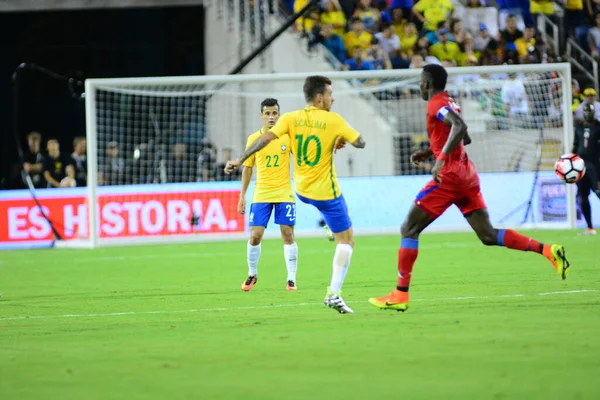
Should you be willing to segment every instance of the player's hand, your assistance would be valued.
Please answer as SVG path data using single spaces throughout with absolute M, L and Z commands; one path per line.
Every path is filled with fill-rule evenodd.
M 232 174 L 230 173 L 236 170 L 240 168 L 241 162 L 238 160 L 230 160 L 228 161 L 227 161 L 224 171 L 227 174 Z
M 411 163 L 412 163 L 416 166 L 420 166 L 420 163 L 430 157 L 431 155 L 430 151 L 422 150 L 418 150 L 411 154 L 410 159 Z
M 32 165 L 31 163 L 27 162 L 26 161 L 23 165 L 23 169 L 28 173 L 31 171 Z
M 335 142 L 334 145 L 334 154 L 339 150 L 345 147 L 347 143 L 346 139 L 340 136 L 341 137 L 337 137 Z
M 240 199 L 238 203 L 237 210 L 239 214 L 243 215 L 245 214 L 245 210 L 246 202 L 245 197 L 240 197 Z
M 441 171 L 445 163 L 445 161 L 441 160 L 437 160 L 434 165 L 431 171 L 433 178 L 436 183 L 442 183 L 442 180 L 443 176 L 441 175 Z

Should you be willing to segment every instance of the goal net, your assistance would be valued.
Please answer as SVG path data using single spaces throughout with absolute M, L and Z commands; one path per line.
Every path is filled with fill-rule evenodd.
M 247 216 L 236 213 L 240 190 L 240 174 L 228 175 L 223 174 L 224 161 L 242 153 L 248 136 L 261 128 L 260 103 L 266 98 L 278 98 L 282 113 L 305 107 L 302 86 L 307 74 L 254 75 L 115 79 L 94 79 L 86 81 L 88 157 L 88 186 L 86 206 L 89 213 L 89 231 L 76 236 L 94 246 L 103 244 L 173 240 L 201 240 L 247 236 Z M 553 177 L 553 162 L 570 147 L 572 128 L 570 70 L 568 64 L 450 68 L 448 90 L 457 101 L 474 142 L 466 148 L 482 177 L 482 189 L 494 223 L 510 226 L 526 223 L 541 227 L 572 227 L 574 216 L 572 194 Z M 429 169 L 412 166 L 409 159 L 412 150 L 428 147 L 425 103 L 419 93 L 419 69 L 360 72 L 332 72 L 326 75 L 331 78 L 335 101 L 332 110 L 339 113 L 364 136 L 368 146 L 363 150 L 347 148 L 335 155 L 337 171 L 357 232 L 396 232 L 418 190 L 428 181 Z M 320 234 L 317 210 L 298 204 L 297 234 Z M 466 227 L 461 217 L 452 210 L 435 223 L 432 228 L 457 230 Z M 249 205 L 253 188 L 251 183 L 247 200 Z M 269 232 L 278 235 L 271 222 Z

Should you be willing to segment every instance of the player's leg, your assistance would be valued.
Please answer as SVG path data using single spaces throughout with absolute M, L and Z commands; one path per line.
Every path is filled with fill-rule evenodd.
M 492 225 L 486 208 L 481 208 L 473 211 L 467 211 L 464 215 L 470 225 L 484 245 L 491 246 L 501 246 L 520 251 L 531 251 L 541 254 L 550 260 L 555 269 L 562 279 L 566 279 L 569 268 L 569 263 L 565 256 L 565 251 L 563 246 L 556 244 L 544 244 L 539 242 L 532 238 L 523 235 L 513 230 L 507 229 L 495 229 Z
M 296 219 L 296 204 L 287 202 L 289 203 L 279 203 L 275 204 L 275 223 L 280 225 L 281 234 L 284 245 L 284 255 L 287 271 L 287 279 L 286 290 L 297 290 L 296 279 L 298 252 L 298 247 L 295 241 L 294 232 L 294 227 Z
M 587 170 L 585 175 L 583 176 L 581 180 L 577 182 L 577 196 L 580 201 L 581 210 L 587 225 L 587 229 L 582 233 L 585 235 L 592 235 L 596 233 L 594 229 L 593 229 L 591 213 L 591 207 L 589 199 L 590 192 L 592 191 L 592 177 L 588 174 L 589 170 Z
M 247 291 L 251 290 L 253 286 L 257 281 L 257 268 L 261 253 L 261 244 L 266 226 L 271 215 L 272 207 L 272 203 L 251 203 L 249 218 L 250 236 L 247 246 L 247 255 L 248 275 L 242 286 L 242 290 Z
M 370 298 L 369 302 L 376 307 L 384 309 L 394 309 L 400 311 L 406 311 L 408 307 L 409 296 L 408 295 L 413 268 L 418 255 L 418 246 L 420 233 L 444 212 L 453 202 L 453 193 L 445 188 L 438 185 L 432 180 L 421 190 L 403 223 L 401 229 L 402 238 L 400 247 L 398 251 L 398 280 L 396 289 L 389 295 L 377 298 Z
M 340 313 L 353 313 L 352 309 L 346 305 L 341 296 L 342 287 L 350 265 L 352 256 L 354 243 L 352 225 L 343 195 L 333 200 L 319 201 L 305 198 L 299 195 L 297 196 L 305 203 L 315 206 L 320 211 L 324 218 L 326 223 L 332 231 L 337 244 L 332 264 L 332 279 L 326 296 L 324 302 L 325 305 L 336 310 Z

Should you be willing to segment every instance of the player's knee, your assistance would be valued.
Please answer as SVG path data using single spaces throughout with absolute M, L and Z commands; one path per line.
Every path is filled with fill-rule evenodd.
M 255 246 L 261 243 L 262 239 L 262 235 L 263 236 L 261 232 L 257 232 L 253 231 L 254 232 L 251 232 L 249 241 L 252 246 Z
M 419 233 L 414 224 L 411 224 L 407 222 L 404 222 L 401 227 L 401 236 L 404 238 L 413 239 L 417 239 L 419 235 Z
M 286 244 L 293 244 L 295 239 L 293 229 L 290 227 L 282 227 L 281 231 L 282 237 L 283 242 Z

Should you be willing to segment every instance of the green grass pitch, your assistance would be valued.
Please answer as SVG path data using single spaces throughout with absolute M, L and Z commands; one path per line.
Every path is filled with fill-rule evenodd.
M 321 304 L 330 278 L 334 245 L 323 239 L 299 239 L 298 292 L 285 291 L 286 274 L 281 240 L 264 241 L 258 283 L 250 293 L 239 290 L 246 275 L 246 242 L 211 243 L 74 250 L 13 251 L 0 253 L 0 399 L 394 399 L 600 399 L 600 238 L 578 237 L 574 231 L 539 231 L 527 233 L 544 242 L 564 243 L 572 268 L 569 278 L 562 282 L 547 260 L 538 254 L 483 247 L 473 234 L 423 234 L 411 290 L 411 308 L 405 313 L 377 310 L 366 302 L 369 297 L 385 295 L 395 286 L 398 236 L 358 237 L 343 295 L 356 314 L 340 315 Z

